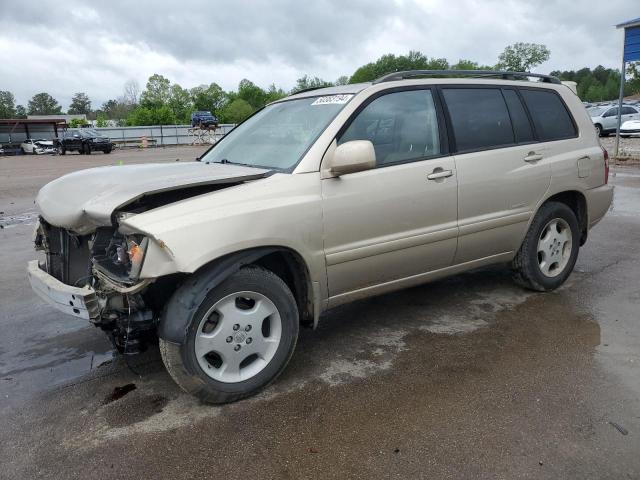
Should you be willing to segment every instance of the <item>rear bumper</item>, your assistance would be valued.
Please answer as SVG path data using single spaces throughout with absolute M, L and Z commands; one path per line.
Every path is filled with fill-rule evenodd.
M 611 206 L 613 199 L 613 193 L 614 189 L 612 185 L 604 185 L 586 191 L 589 219 L 589 228 L 595 226 L 604 216 Z
M 40 268 L 40 266 L 37 260 L 29 261 L 27 270 L 29 281 L 34 292 L 46 302 L 60 311 L 69 315 L 88 320 L 96 320 L 99 316 L 99 309 L 98 300 L 94 289 L 87 286 L 80 288 L 64 284 Z

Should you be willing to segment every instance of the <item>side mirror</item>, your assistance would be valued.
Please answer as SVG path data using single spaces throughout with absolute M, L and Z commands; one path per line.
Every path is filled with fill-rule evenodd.
M 367 140 L 354 140 L 342 144 L 336 147 L 326 166 L 328 171 L 331 175 L 336 177 L 341 175 L 363 171 L 375 168 L 376 164 L 376 157 L 375 150 L 372 143 Z

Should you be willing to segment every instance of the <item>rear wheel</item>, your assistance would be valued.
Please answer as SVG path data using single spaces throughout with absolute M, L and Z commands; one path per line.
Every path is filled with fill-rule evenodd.
M 580 231 L 576 215 L 566 204 L 557 202 L 548 202 L 542 206 L 536 215 L 522 244 L 513 261 L 514 277 L 515 281 L 526 288 L 538 291 L 548 291 L 557 288 L 563 284 L 570 274 L 576 262 L 579 248 Z
M 277 377 L 288 363 L 296 344 L 299 326 L 298 312 L 295 300 L 287 285 L 277 276 L 268 270 L 256 267 L 249 267 L 239 271 L 209 291 L 206 283 L 195 280 L 187 283 L 176 292 L 169 303 L 176 302 L 189 306 L 183 311 L 189 317 L 189 325 L 181 346 L 160 338 L 160 349 L 164 363 L 171 376 L 182 389 L 208 403 L 228 403 L 251 395 L 262 389 Z M 179 311 L 169 305 L 165 311 Z
M 91 153 L 91 147 L 89 143 L 85 143 L 83 149 L 85 154 L 90 155 Z

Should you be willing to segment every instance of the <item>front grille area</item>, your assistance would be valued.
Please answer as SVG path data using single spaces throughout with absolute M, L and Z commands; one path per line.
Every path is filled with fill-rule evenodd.
M 48 246 L 46 253 L 47 272 L 67 285 L 80 286 L 84 285 L 83 280 L 88 280 L 91 270 L 90 256 L 87 237 L 70 234 L 67 230 L 57 227 L 44 224 L 43 229 L 46 236 L 46 242 Z

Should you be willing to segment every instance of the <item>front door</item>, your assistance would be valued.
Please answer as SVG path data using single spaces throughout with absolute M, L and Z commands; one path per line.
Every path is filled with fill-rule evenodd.
M 430 271 L 450 266 L 456 250 L 457 234 L 457 177 L 454 159 L 446 154 L 447 149 L 438 129 L 438 115 L 431 89 L 413 89 L 384 94 L 370 101 L 337 139 L 338 144 L 353 140 L 370 140 L 375 147 L 377 168 L 370 170 L 322 180 L 325 247 L 330 305 L 337 304 L 348 295 L 380 286 L 387 289 Z

